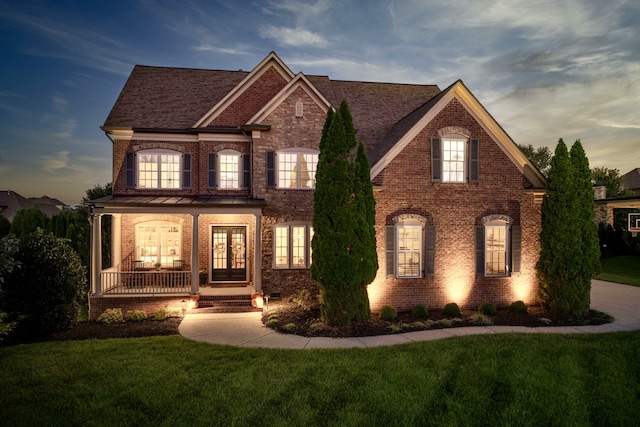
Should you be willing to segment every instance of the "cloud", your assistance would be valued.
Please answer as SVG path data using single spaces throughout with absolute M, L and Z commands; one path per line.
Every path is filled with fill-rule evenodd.
M 260 29 L 260 35 L 264 38 L 271 38 L 281 45 L 298 47 L 302 46 L 321 47 L 327 47 L 330 43 L 321 35 L 308 30 L 297 28 L 278 27 L 272 26 L 268 26 Z
M 245 55 L 250 54 L 249 52 L 242 50 L 230 48 L 223 48 L 214 46 L 207 44 L 201 44 L 203 45 L 193 46 L 192 50 L 199 52 L 213 52 L 226 54 L 233 55 Z
M 63 139 L 71 138 L 77 126 L 77 120 L 73 119 L 69 119 L 59 125 L 57 131 L 54 135 L 58 138 Z
M 68 169 L 70 166 L 69 161 L 69 157 L 70 151 L 61 151 L 52 156 L 50 155 L 45 155 L 40 157 L 40 162 L 43 170 L 50 173 L 56 172 L 62 169 Z

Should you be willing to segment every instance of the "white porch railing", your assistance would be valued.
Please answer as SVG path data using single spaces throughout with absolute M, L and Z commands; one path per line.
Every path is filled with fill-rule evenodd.
M 190 293 L 191 289 L 191 271 L 173 271 L 169 270 L 151 271 L 118 271 L 117 266 L 109 269 L 103 270 L 100 274 L 101 283 L 104 294 L 177 294 Z

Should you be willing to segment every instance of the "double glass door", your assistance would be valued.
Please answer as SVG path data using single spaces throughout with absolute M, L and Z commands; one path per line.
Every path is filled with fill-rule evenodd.
M 246 281 L 246 227 L 236 227 L 212 226 L 212 269 L 211 273 L 212 281 L 217 282 L 235 282 Z

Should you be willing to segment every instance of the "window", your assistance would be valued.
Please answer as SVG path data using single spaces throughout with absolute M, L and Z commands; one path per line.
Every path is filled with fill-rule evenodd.
M 184 154 L 170 150 L 146 150 L 136 153 L 130 152 L 126 154 L 126 188 L 154 189 L 177 189 L 183 187 L 188 188 L 191 184 L 191 158 L 190 154 Z
M 275 152 L 267 152 L 267 187 L 303 189 L 308 188 L 315 188 L 315 178 L 318 160 L 318 153 L 314 151 L 305 151 L 305 152 L 286 150 Z
M 406 225 L 402 224 L 397 226 L 397 277 L 420 277 L 422 269 L 422 225 Z
M 431 140 L 431 150 L 432 182 L 439 182 L 458 183 L 473 182 L 478 182 L 479 178 L 479 140 L 474 138 L 468 140 L 466 137 L 454 135 L 456 136 L 433 137 Z
M 149 268 L 158 263 L 166 267 L 173 267 L 173 261 L 182 259 L 182 225 L 166 221 L 154 221 L 152 222 L 147 222 L 136 225 L 136 254 L 137 260 L 143 261 L 145 266 Z
M 434 275 L 435 263 L 435 227 L 425 225 L 426 219 L 420 216 L 412 215 L 401 215 L 394 220 L 396 224 L 385 228 L 386 275 L 401 278 L 417 278 Z
M 465 158 L 466 140 L 456 139 L 445 139 L 442 141 L 443 145 L 442 162 L 443 178 L 443 182 L 465 182 Z
M 208 188 L 231 189 L 237 189 L 248 188 L 250 185 L 250 155 L 241 153 L 234 150 L 223 150 L 217 153 L 209 153 L 208 158 Z
M 483 219 L 483 226 L 476 226 L 476 274 L 486 276 L 507 276 L 514 272 L 520 272 L 521 236 L 521 230 L 520 226 L 512 226 L 510 217 L 503 215 L 489 215 Z
M 311 225 L 305 224 L 279 224 L 274 227 L 274 264 L 275 268 L 308 268 L 311 263 L 311 242 L 313 235 L 313 229 Z

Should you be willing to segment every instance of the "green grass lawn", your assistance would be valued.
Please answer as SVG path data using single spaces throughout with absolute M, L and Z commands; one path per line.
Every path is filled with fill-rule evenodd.
M 595 278 L 602 280 L 609 281 L 631 285 L 640 286 L 640 257 L 636 256 L 618 256 L 601 260 L 602 266 L 602 272 Z
M 636 425 L 640 416 L 640 331 L 593 335 L 511 334 L 466 337 L 380 348 L 333 350 L 296 350 L 246 349 L 192 342 L 179 336 L 96 341 L 52 342 L 0 348 L 0 424 L 5 425 L 294 425 L 298 426 L 431 425 Z

